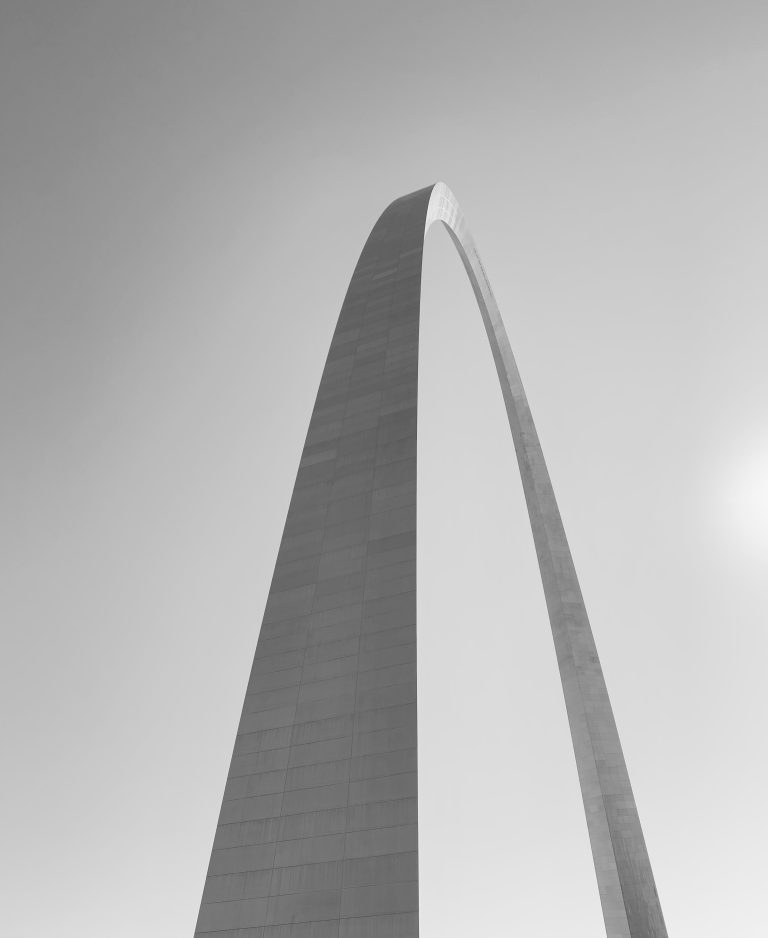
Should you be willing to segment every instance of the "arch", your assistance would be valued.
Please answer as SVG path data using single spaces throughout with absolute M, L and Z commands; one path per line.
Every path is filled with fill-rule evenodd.
M 418 935 L 416 720 L 416 456 L 419 312 L 423 243 L 427 228 L 439 221 L 447 227 L 469 276 L 491 345 L 517 456 L 556 650 L 608 938 L 666 938 L 667 933 L 603 675 L 567 540 L 526 396 L 490 284 L 459 205 L 447 185 L 439 183 L 396 200 L 381 215 L 366 242 L 347 291 L 325 365 L 297 475 L 246 694 L 197 925 L 196 935 L 334 938 L 380 936 L 407 938 Z

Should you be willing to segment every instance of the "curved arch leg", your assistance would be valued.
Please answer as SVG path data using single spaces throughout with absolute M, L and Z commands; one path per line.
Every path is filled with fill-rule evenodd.
M 424 231 L 435 221 L 446 225 L 467 270 L 491 344 L 517 454 L 558 659 L 608 938 L 663 938 L 667 935 L 603 676 L 565 534 L 530 411 L 496 302 L 457 201 L 441 182 L 392 202 L 374 226 L 352 276 L 326 361 L 298 471 L 244 703 L 195 935 L 235 938 L 356 938 L 362 936 L 409 938 L 418 934 L 416 687 L 416 465 L 418 336 Z

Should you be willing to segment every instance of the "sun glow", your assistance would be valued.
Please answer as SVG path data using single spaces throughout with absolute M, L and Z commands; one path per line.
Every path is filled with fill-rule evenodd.
M 721 482 L 721 508 L 723 520 L 732 534 L 733 538 L 744 551 L 768 562 L 768 441 L 762 441 L 760 445 L 746 446 L 737 453 L 727 466 Z

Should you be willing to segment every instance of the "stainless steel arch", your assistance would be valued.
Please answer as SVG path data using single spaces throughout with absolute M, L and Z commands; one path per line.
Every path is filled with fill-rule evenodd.
M 307 435 L 248 686 L 195 934 L 234 938 L 405 938 L 418 935 L 416 733 L 416 410 L 421 263 L 425 231 L 438 220 L 448 228 L 470 278 L 492 348 L 520 468 L 560 671 L 608 938 L 661 938 L 667 934 L 603 675 L 561 519 L 525 393 L 491 288 L 458 203 L 448 187 L 440 183 L 394 201 L 375 224 L 355 269 L 334 334 Z

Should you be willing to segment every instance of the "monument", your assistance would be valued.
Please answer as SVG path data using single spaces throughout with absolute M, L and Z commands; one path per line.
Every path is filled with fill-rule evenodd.
M 441 182 L 396 200 L 383 212 L 365 244 L 344 301 L 323 372 L 295 484 L 244 701 L 195 934 L 219 938 L 415 938 L 418 934 L 416 638 L 416 459 L 418 346 L 422 257 L 425 232 L 437 220 L 447 227 L 469 275 L 491 345 L 518 459 L 558 661 L 608 938 L 664 938 L 667 933 L 606 687 L 567 541 L 528 403 L 490 285 L 459 206 L 450 190 Z

